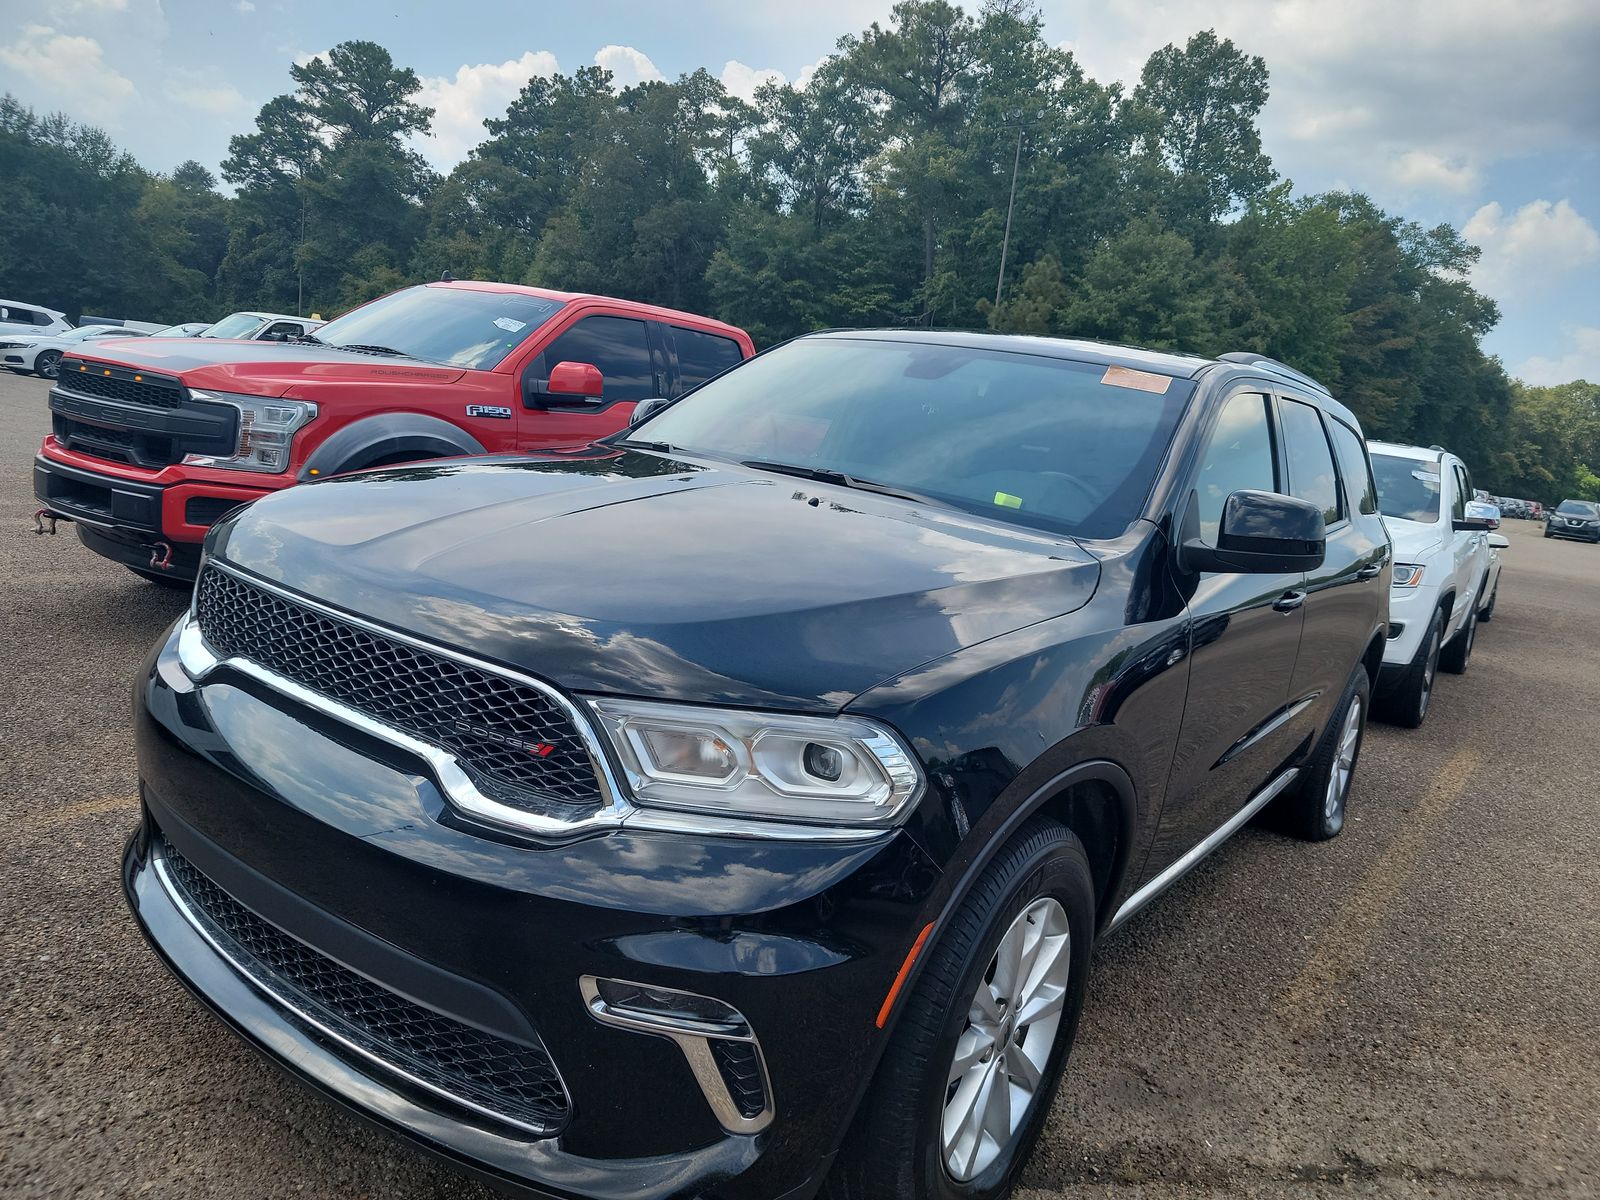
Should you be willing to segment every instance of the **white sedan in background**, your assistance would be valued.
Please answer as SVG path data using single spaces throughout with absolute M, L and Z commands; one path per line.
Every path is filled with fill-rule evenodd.
M 148 334 L 118 326 L 88 325 L 50 336 L 0 335 L 0 364 L 18 374 L 32 373 L 48 379 L 56 379 L 60 361 L 64 353 L 77 348 L 85 342 L 105 338 L 144 337 Z

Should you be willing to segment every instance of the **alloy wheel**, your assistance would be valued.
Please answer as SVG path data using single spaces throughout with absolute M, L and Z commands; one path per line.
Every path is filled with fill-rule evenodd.
M 1345 801 L 1353 774 L 1361 736 L 1363 709 L 1361 698 L 1358 694 L 1352 698 L 1343 723 L 1335 761 L 1330 773 L 1324 807 L 1324 819 L 1330 823 L 1336 818 Z
M 1067 914 L 1058 900 L 1048 896 L 1033 901 L 1009 924 L 974 995 L 949 1068 L 941 1124 L 941 1143 L 946 1171 L 958 1182 L 970 1181 L 987 1169 L 1004 1153 L 1023 1125 L 1040 1090 L 1061 1021 L 1071 969 L 1071 936 Z
M 58 377 L 60 356 L 47 351 L 39 356 L 36 362 L 36 368 L 41 376 L 47 379 L 54 379 Z

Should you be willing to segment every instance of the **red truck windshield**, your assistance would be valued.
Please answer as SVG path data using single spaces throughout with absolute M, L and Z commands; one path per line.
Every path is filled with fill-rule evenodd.
M 329 346 L 392 351 L 422 360 L 470 369 L 489 370 L 560 310 L 563 302 L 518 293 L 418 286 L 380 298 L 315 330 L 315 339 Z

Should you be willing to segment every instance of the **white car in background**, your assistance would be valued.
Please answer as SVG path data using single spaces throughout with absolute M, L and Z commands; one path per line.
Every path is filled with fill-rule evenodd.
M 212 322 L 198 321 L 182 323 L 165 327 L 154 331 L 150 336 L 160 338 L 191 338 L 200 336 L 212 326 Z
M 0 299 L 0 339 L 22 334 L 46 336 L 65 332 L 73 328 L 73 324 L 64 313 L 33 304 Z
M 241 311 L 226 316 L 201 333 L 199 337 L 245 340 L 285 340 L 291 337 L 304 336 L 325 323 L 321 320 L 267 312 Z
M 148 334 L 122 327 L 102 325 L 88 325 L 50 336 L 19 336 L 0 334 L 0 364 L 17 374 L 33 373 L 47 379 L 56 379 L 62 354 L 78 348 L 86 342 L 101 339 L 144 337 Z
M 1368 443 L 1382 511 L 1394 548 L 1389 635 L 1380 672 L 1374 711 L 1395 724 L 1413 728 L 1421 725 L 1429 710 L 1438 669 L 1459 674 L 1467 671 L 1480 612 L 1488 594 L 1489 532 L 1499 521 L 1496 507 L 1475 500 L 1468 468 L 1458 457 L 1439 447 L 1418 447 L 1372 441 Z

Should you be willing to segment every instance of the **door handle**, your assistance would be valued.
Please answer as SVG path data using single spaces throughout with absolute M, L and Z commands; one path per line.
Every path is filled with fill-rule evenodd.
M 1380 574 L 1382 569 L 1382 563 L 1367 566 L 1362 568 L 1357 571 L 1356 576 L 1357 580 L 1369 580 L 1374 578 Z
M 1287 592 L 1274 602 L 1272 606 L 1275 611 L 1286 613 L 1298 610 L 1303 604 L 1306 598 L 1306 593 L 1302 591 Z

